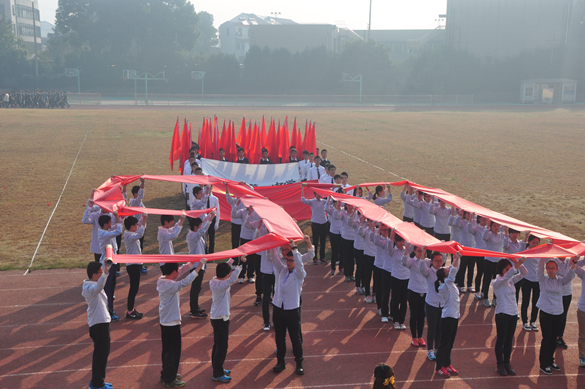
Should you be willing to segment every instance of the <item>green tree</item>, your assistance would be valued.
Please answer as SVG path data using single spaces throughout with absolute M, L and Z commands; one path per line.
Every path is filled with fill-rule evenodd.
M 209 53 L 213 47 L 217 46 L 219 41 L 217 29 L 213 26 L 214 20 L 213 15 L 210 14 L 204 11 L 202 11 L 197 14 L 198 16 L 198 21 L 197 28 L 199 32 L 199 36 L 195 45 L 194 49 L 196 53 Z
M 15 36 L 12 22 L 4 16 L 0 19 L 0 88 L 20 88 L 26 75 L 30 78 L 32 69 L 30 63 L 27 59 L 27 53 L 24 47 L 24 42 Z

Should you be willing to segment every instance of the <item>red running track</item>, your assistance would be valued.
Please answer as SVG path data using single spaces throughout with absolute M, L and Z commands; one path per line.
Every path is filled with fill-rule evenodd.
M 394 330 L 391 324 L 382 324 L 374 304 L 365 304 L 363 296 L 355 296 L 355 287 L 338 276 L 329 277 L 329 266 L 308 264 L 303 296 L 302 318 L 306 375 L 299 377 L 294 372 L 294 362 L 289 343 L 286 370 L 278 375 L 271 370 L 275 363 L 274 331 L 264 332 L 260 307 L 254 307 L 254 285 L 246 283 L 232 286 L 232 308 L 229 349 L 225 367 L 232 370 L 232 383 L 219 384 L 211 380 L 210 354 L 213 342 L 212 329 L 208 319 L 191 319 L 188 315 L 188 287 L 181 296 L 183 347 L 180 371 L 189 388 L 237 387 L 242 388 L 371 388 L 373 367 L 381 361 L 394 367 L 399 388 L 556 388 L 585 388 L 585 368 L 578 368 L 576 304 L 582 285 L 577 277 L 574 282 L 574 297 L 569 314 L 565 339 L 569 346 L 567 350 L 557 349 L 556 360 L 563 370 L 547 377 L 539 372 L 537 361 L 541 337 L 540 332 L 524 332 L 518 325 L 512 363 L 518 373 L 517 377 L 501 377 L 496 373 L 493 347 L 495 340 L 494 310 L 485 308 L 469 294 L 462 295 L 462 317 L 452 356 L 453 365 L 460 371 L 460 376 L 447 379 L 434 377 L 434 364 L 426 359 L 426 350 L 410 346 L 410 331 Z M 0 272 L 0 388 L 87 388 L 91 374 L 92 343 L 88 333 L 85 302 L 80 293 L 85 271 L 81 269 L 61 270 L 35 271 L 23 278 L 22 272 Z M 160 388 L 161 350 L 156 284 L 159 268 L 151 267 L 147 275 L 143 276 L 136 306 L 146 315 L 139 321 L 122 320 L 111 324 L 112 341 L 106 380 L 117 388 Z M 120 313 L 125 311 L 128 279 L 123 267 L 116 291 L 115 308 Z M 216 271 L 212 263 L 205 277 L 200 304 L 209 311 L 211 296 L 207 282 Z

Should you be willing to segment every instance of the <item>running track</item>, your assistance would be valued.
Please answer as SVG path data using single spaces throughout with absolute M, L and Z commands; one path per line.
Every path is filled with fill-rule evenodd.
M 356 296 L 353 284 L 345 283 L 340 276 L 329 277 L 329 267 L 308 264 L 303 296 L 302 317 L 306 374 L 301 377 L 294 374 L 294 362 L 289 343 L 287 353 L 287 369 L 278 375 L 270 371 L 275 364 L 274 331 L 262 332 L 261 307 L 253 307 L 254 285 L 248 284 L 232 286 L 232 309 L 229 350 L 225 367 L 232 370 L 232 383 L 220 384 L 212 381 L 210 357 L 213 340 L 210 320 L 193 320 L 188 315 L 188 289 L 183 290 L 181 299 L 183 347 L 180 371 L 189 388 L 213 388 L 217 386 L 246 388 L 371 388 L 373 366 L 383 361 L 394 368 L 399 388 L 564 388 L 585 388 L 585 369 L 578 367 L 576 305 L 581 288 L 580 279 L 574 281 L 574 297 L 569 314 L 565 338 L 569 346 L 567 350 L 557 349 L 556 360 L 563 370 L 548 377 L 539 373 L 537 361 L 541 336 L 539 332 L 523 332 L 518 325 L 512 363 L 518 373 L 517 377 L 501 377 L 496 373 L 493 346 L 495 339 L 494 309 L 486 309 L 469 294 L 462 295 L 462 317 L 452 357 L 453 364 L 460 372 L 460 376 L 447 379 L 434 377 L 434 364 L 426 359 L 426 350 L 410 347 L 410 331 L 394 330 L 390 324 L 382 324 L 374 304 L 365 304 L 363 296 Z M 21 271 L 0 273 L 0 388 L 87 388 L 90 379 L 92 345 L 88 332 L 85 303 L 80 293 L 85 271 L 81 269 L 35 271 L 24 277 Z M 158 381 L 161 367 L 160 356 L 161 349 L 156 280 L 160 271 L 151 267 L 149 273 L 143 276 L 136 306 L 146 315 L 139 321 L 122 320 L 111 324 L 112 341 L 106 381 L 113 383 L 115 388 L 160 388 Z M 123 267 L 116 291 L 115 307 L 118 312 L 125 312 L 128 278 Z M 211 297 L 207 282 L 215 272 L 215 266 L 211 264 L 205 278 L 200 302 L 202 307 L 209 310 Z

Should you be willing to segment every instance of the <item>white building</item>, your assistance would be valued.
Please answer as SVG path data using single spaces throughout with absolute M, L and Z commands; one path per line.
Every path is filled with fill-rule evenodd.
M 37 49 L 41 51 L 41 29 L 40 14 L 38 8 L 38 0 L 34 0 L 34 24 L 33 21 L 33 9 L 32 5 L 33 1 L 29 0 L 0 0 L 0 17 L 5 17 L 12 21 L 15 34 L 25 42 L 26 47 L 31 53 L 34 51 L 35 31 L 36 29 L 36 37 Z
M 246 54 L 250 47 L 249 30 L 251 26 L 260 25 L 267 25 L 271 23 L 254 14 L 243 13 L 220 25 L 218 31 L 219 32 L 220 46 L 222 52 L 235 55 L 239 62 L 243 63 Z

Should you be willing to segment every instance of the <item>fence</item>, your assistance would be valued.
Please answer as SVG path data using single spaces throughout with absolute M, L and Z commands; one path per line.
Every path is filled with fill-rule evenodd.
M 99 93 L 67 93 L 67 100 L 70 105 L 99 105 L 102 103 L 101 94 Z
M 245 107 L 254 106 L 374 106 L 428 106 L 461 105 L 473 104 L 473 95 L 361 95 L 304 95 L 260 95 L 212 94 L 208 95 L 194 94 L 135 94 L 134 99 L 134 105 L 173 106 L 241 106 Z M 122 99 L 117 99 L 109 104 L 128 104 Z

